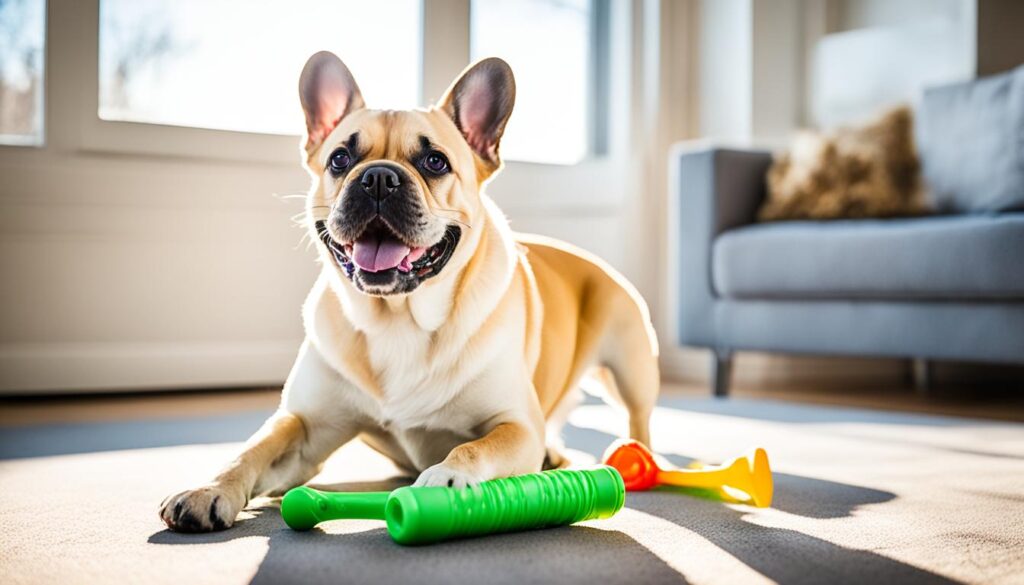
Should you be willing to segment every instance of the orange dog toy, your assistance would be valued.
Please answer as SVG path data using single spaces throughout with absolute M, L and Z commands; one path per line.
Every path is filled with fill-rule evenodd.
M 767 507 L 771 505 L 773 490 L 773 482 L 767 454 L 764 449 L 757 448 L 747 455 L 728 461 L 718 466 L 711 466 L 692 469 L 676 469 L 666 470 L 659 468 L 653 454 L 642 444 L 636 441 L 627 440 L 614 442 L 605 454 L 604 463 L 617 469 L 623 478 L 627 491 L 640 491 L 663 485 L 681 487 L 714 489 L 727 499 L 752 504 L 758 507 Z

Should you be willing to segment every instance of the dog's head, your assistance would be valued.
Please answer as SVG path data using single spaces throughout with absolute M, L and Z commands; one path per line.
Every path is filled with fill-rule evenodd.
M 514 104 L 515 87 L 511 69 L 500 59 L 485 59 L 466 69 L 436 106 L 426 110 L 392 111 L 366 109 L 357 84 L 346 66 L 333 53 L 321 52 L 310 57 L 301 74 L 299 92 L 307 123 L 306 165 L 315 182 L 306 208 L 324 261 L 331 264 L 362 293 L 378 296 L 409 293 L 431 278 L 458 271 L 458 258 L 464 264 L 471 255 L 460 248 L 475 245 L 476 238 L 467 238 L 464 231 L 479 223 L 484 212 L 480 193 L 483 183 L 502 166 L 498 153 L 499 142 Z

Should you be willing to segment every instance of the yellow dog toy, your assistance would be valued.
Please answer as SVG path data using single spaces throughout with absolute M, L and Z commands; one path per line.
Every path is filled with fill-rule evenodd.
M 627 490 L 632 491 L 646 490 L 661 485 L 715 490 L 726 500 L 753 504 L 758 507 L 767 507 L 771 505 L 773 493 L 773 480 L 767 454 L 764 449 L 757 448 L 745 456 L 735 458 L 718 466 L 702 466 L 697 468 L 664 470 L 658 466 L 653 454 L 642 444 L 636 441 L 629 440 L 614 442 L 605 454 L 604 463 L 617 469 L 622 476 Z

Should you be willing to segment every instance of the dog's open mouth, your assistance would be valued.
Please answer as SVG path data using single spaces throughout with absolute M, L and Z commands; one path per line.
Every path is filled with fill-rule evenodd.
M 316 228 L 319 236 L 332 253 L 335 260 L 350 279 L 358 269 L 361 276 L 375 284 L 388 280 L 397 273 L 421 281 L 440 273 L 451 257 L 461 235 L 461 230 L 456 226 L 449 226 L 440 241 L 428 247 L 412 247 L 406 244 L 380 220 L 376 219 L 368 225 L 361 235 L 352 242 L 340 243 L 331 236 L 323 220 L 316 222 Z

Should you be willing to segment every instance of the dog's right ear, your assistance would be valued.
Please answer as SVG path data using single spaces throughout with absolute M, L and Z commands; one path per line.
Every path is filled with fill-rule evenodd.
M 303 68 L 299 82 L 299 96 L 305 115 L 307 130 L 305 145 L 306 153 L 311 153 L 318 148 L 323 141 L 345 116 L 365 105 L 358 86 L 350 71 L 336 55 L 327 51 L 321 51 L 311 56 Z

